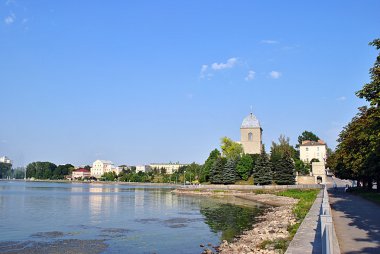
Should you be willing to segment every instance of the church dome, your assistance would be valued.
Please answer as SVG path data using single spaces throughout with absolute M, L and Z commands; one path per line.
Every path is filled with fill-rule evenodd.
M 261 128 L 260 124 L 257 118 L 256 117 L 256 116 L 251 113 L 249 113 L 251 114 L 246 117 L 245 117 L 242 123 L 241 128 Z

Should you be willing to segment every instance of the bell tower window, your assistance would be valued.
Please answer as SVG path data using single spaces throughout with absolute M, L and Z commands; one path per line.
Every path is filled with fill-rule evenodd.
M 253 135 L 250 131 L 250 133 L 248 133 L 248 141 L 252 141 L 253 139 Z

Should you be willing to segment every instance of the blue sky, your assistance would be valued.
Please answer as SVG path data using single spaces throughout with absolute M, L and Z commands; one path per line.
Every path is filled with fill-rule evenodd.
M 263 139 L 268 151 L 272 140 L 277 140 L 281 133 L 289 136 L 293 145 L 303 130 L 313 131 L 334 149 L 338 133 L 347 124 L 357 111 L 357 107 L 366 103 L 353 95 L 369 78 L 368 71 L 375 60 L 376 50 L 367 43 L 380 36 L 380 1 L 151 1 L 33 1 L 7 0 L 0 2 L 0 110 L 1 114 L 0 135 L 0 154 L 9 156 L 17 167 L 39 159 L 56 163 L 88 164 L 97 159 L 109 159 L 118 165 L 176 161 L 202 163 L 213 148 L 219 147 L 220 137 L 227 136 L 238 141 L 240 124 L 252 107 L 263 128 Z

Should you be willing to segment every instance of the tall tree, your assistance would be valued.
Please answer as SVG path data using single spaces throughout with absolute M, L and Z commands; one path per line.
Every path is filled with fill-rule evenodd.
M 251 174 L 253 169 L 253 159 L 251 155 L 247 154 L 243 154 L 241 158 L 238 162 L 236 166 L 236 171 L 242 180 L 247 180 L 248 178 Z
M 355 94 L 360 98 L 363 98 L 369 102 L 370 106 L 359 108 L 359 112 L 342 131 L 339 136 L 338 143 L 336 150 L 328 159 L 328 164 L 337 176 L 347 178 L 360 180 L 367 189 L 372 189 L 372 184 L 375 179 L 377 186 L 380 186 L 380 108 L 379 104 L 380 100 L 380 51 L 373 66 L 370 70 L 370 74 L 371 82 L 364 85 L 362 89 Z M 369 44 L 375 46 L 378 51 L 380 48 L 380 39 L 376 39 Z M 376 189 L 380 192 L 380 188 Z
M 273 172 L 273 180 L 276 184 L 281 185 L 291 185 L 295 184 L 295 167 L 292 159 L 290 155 L 291 154 L 285 153 L 282 158 L 274 163 Z
M 11 174 L 12 164 L 0 162 L 0 179 L 3 178 L 7 178 L 5 177 L 11 176 Z
M 233 141 L 229 138 L 227 137 L 223 137 L 221 140 L 221 149 L 224 157 L 225 157 L 228 159 L 232 158 L 230 159 L 236 160 L 240 157 L 243 152 L 243 148 L 241 144 L 238 143 Z
M 312 132 L 307 131 L 305 130 L 298 138 L 298 143 L 296 147 L 298 148 L 302 143 L 302 141 L 308 140 L 313 141 L 318 141 L 320 138 Z
M 200 181 L 202 182 L 206 182 L 209 181 L 210 175 L 210 171 L 213 164 L 217 158 L 221 157 L 221 154 L 219 150 L 217 149 L 213 149 L 215 150 L 211 151 L 209 156 L 205 162 L 202 168 L 202 172 L 200 177 Z
M 260 156 L 256 161 L 254 169 L 253 178 L 254 176 L 254 184 L 267 185 L 272 183 L 272 165 L 267 155 L 264 150 L 263 150 Z
M 356 95 L 360 98 L 363 98 L 369 102 L 371 106 L 378 108 L 379 108 L 380 100 L 380 52 L 377 57 L 373 67 L 370 70 L 370 72 L 371 82 L 364 85 L 362 89 L 357 92 L 356 91 Z M 380 48 L 380 39 L 376 39 L 369 43 L 369 45 L 374 46 L 378 51 Z
M 226 163 L 224 167 L 224 169 L 222 173 L 223 179 L 223 183 L 226 184 L 234 184 L 238 177 L 236 171 L 236 161 L 231 158 L 229 158 Z
M 214 162 L 210 170 L 210 182 L 214 184 L 222 184 L 223 182 L 223 174 L 224 166 L 226 162 L 226 159 L 221 157 L 218 157 Z
M 280 135 L 279 140 L 278 138 L 278 143 L 274 142 L 272 142 L 270 157 L 271 162 L 274 163 L 282 158 L 285 154 L 289 154 L 293 159 L 299 159 L 298 153 L 295 148 L 291 145 L 290 144 L 290 138 L 283 135 Z

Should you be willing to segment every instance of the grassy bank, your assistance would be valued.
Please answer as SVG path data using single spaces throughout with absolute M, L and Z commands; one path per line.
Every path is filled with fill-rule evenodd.
M 271 247 L 277 250 L 281 253 L 284 253 L 297 231 L 300 225 L 312 206 L 317 196 L 320 191 L 319 189 L 308 189 L 304 190 L 294 189 L 287 190 L 275 192 L 265 192 L 267 193 L 274 194 L 280 196 L 290 197 L 292 198 L 299 199 L 299 201 L 293 208 L 293 212 L 297 220 L 297 223 L 288 227 L 288 231 L 290 235 L 287 239 L 279 238 L 281 239 L 276 239 L 272 241 L 264 241 L 261 245 L 261 249 L 267 249 Z M 263 193 L 262 191 L 259 193 Z

